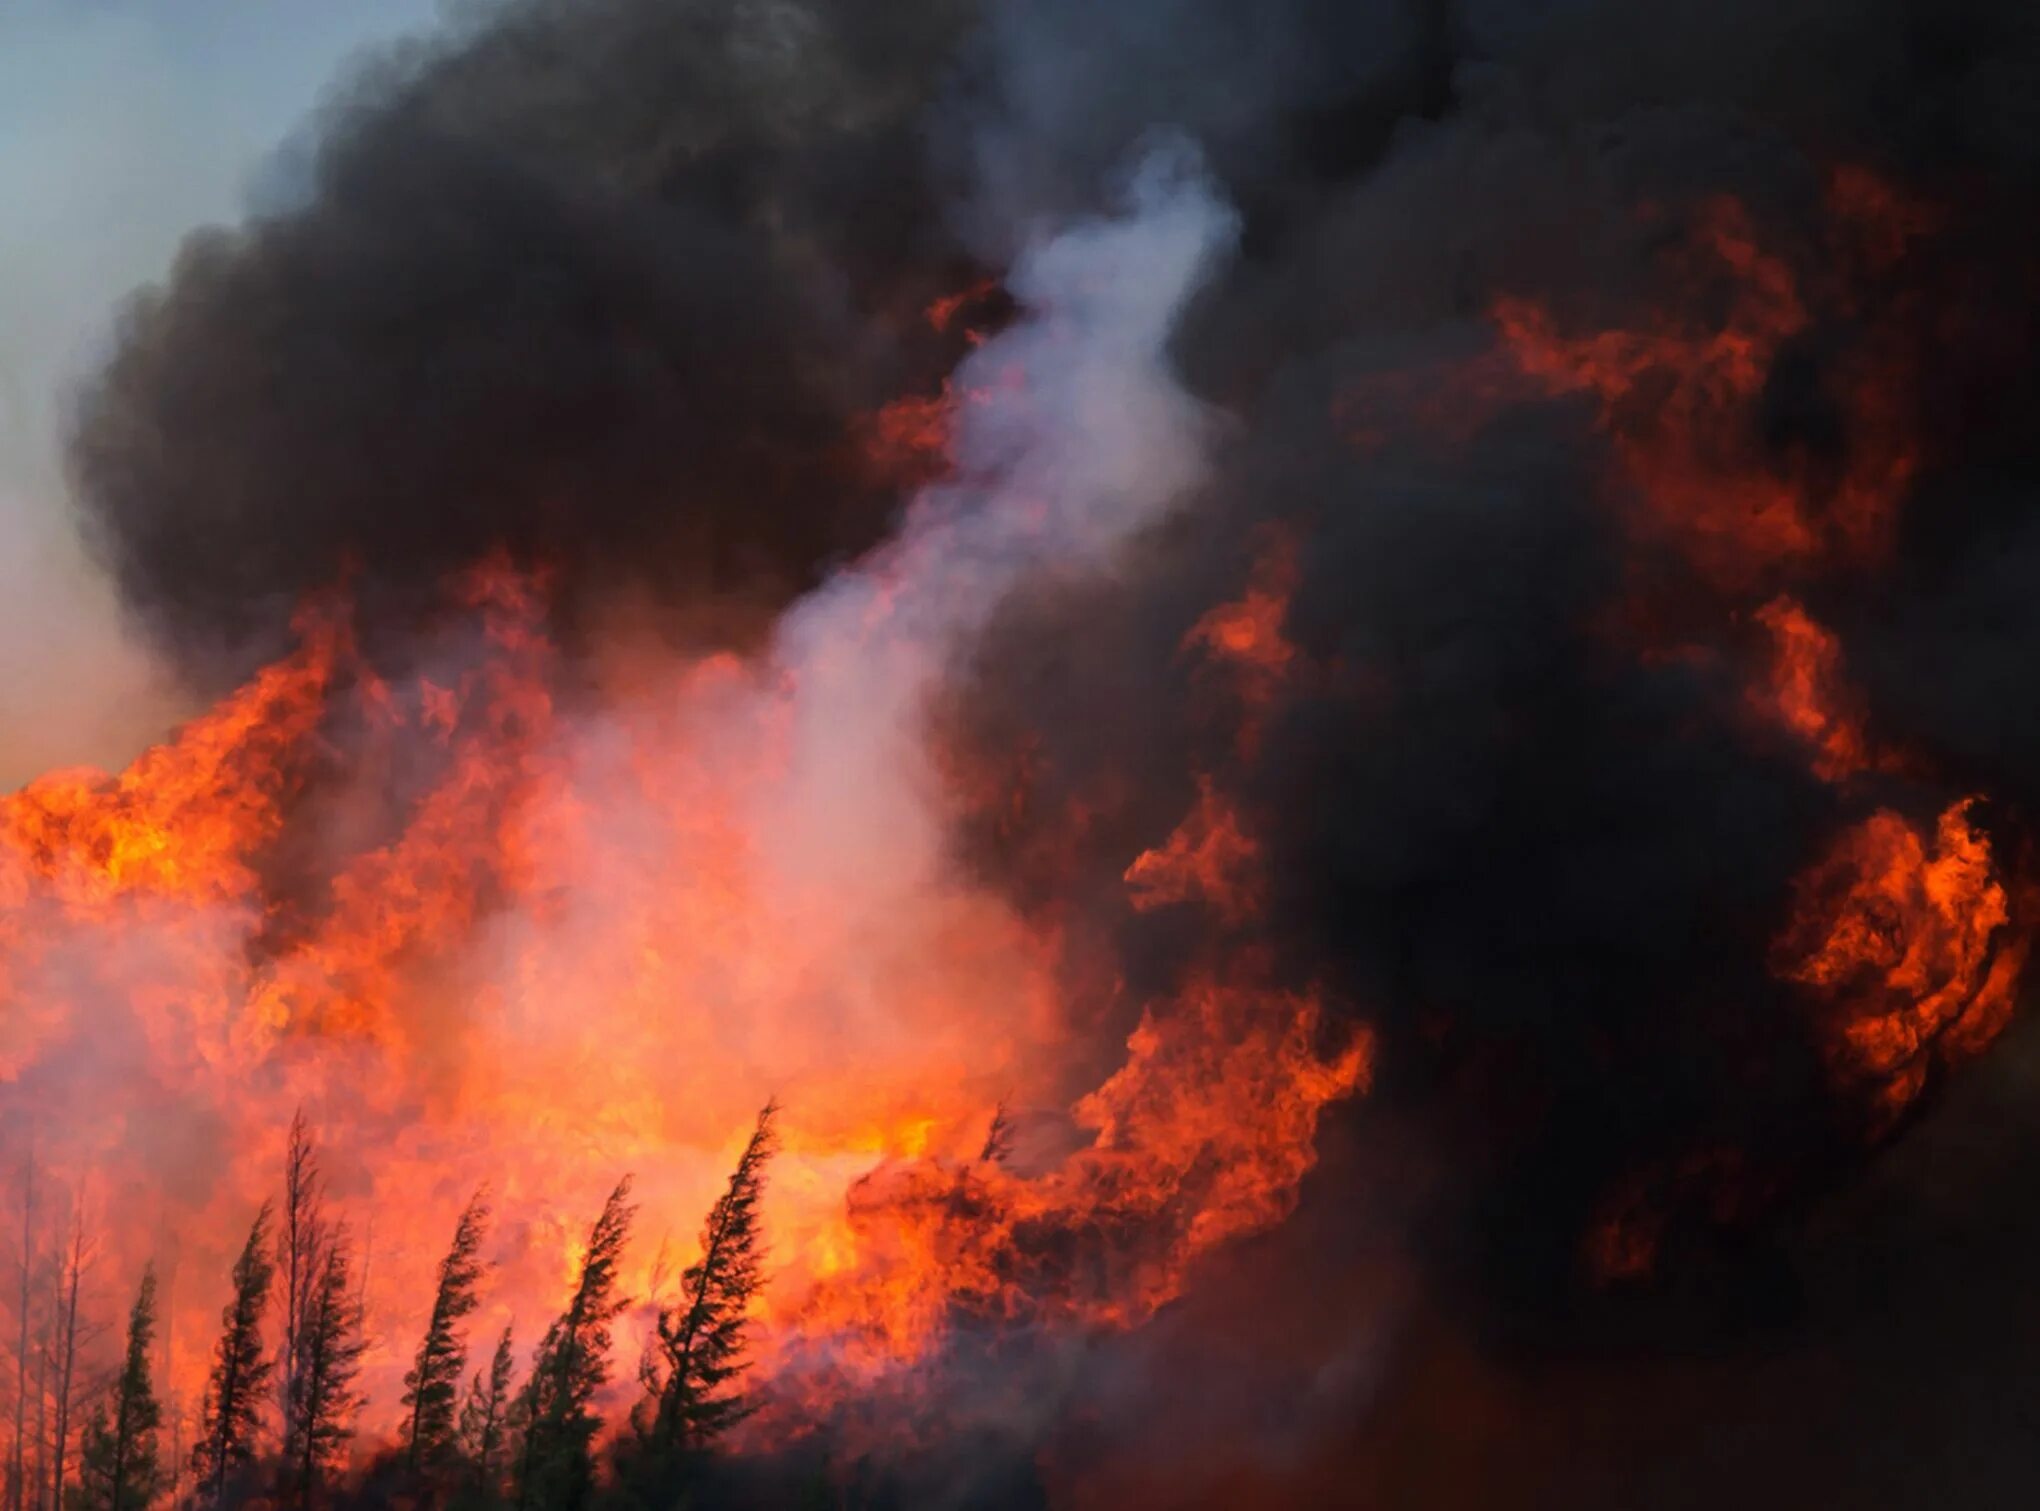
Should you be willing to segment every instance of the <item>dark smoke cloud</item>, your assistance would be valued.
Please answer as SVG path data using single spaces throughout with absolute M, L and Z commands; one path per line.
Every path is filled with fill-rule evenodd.
M 1195 801 L 1197 775 L 1220 773 L 1266 846 L 1270 924 L 1256 928 L 1302 986 L 1327 981 L 1389 1035 L 1382 1092 L 1432 1102 L 1446 1080 L 1482 1129 L 1449 1128 L 1482 1163 L 1472 1281 L 1485 1296 L 1543 1307 L 1564 1290 L 1590 1209 L 1622 1167 L 1710 1135 L 1742 1143 L 1818 1100 L 1818 1070 L 1764 964 L 1766 933 L 1783 913 L 1789 876 L 1836 819 L 1835 805 L 1788 749 L 1755 756 L 1732 716 L 1739 689 L 1729 669 L 1637 664 L 1600 640 L 1593 616 L 1617 588 L 1617 564 L 1577 418 L 1531 407 L 1445 457 L 1423 448 L 1365 457 L 1325 426 L 1334 392 L 1295 373 L 1281 393 L 1292 414 L 1251 415 L 1256 440 L 1213 480 L 1207 512 L 1132 577 L 1016 602 L 982 647 L 961 713 L 973 743 L 1004 749 L 1020 727 L 1049 732 L 1031 802 L 1052 815 L 1077 805 L 1112 817 L 1091 832 L 1100 901 L 1088 918 L 1139 989 L 1160 990 L 1222 919 L 1136 915 L 1105 901 L 1128 856 L 1167 832 Z M 1237 592 L 1268 505 L 1307 524 L 1290 633 L 1325 678 L 1293 699 L 1242 768 L 1229 724 L 1213 723 L 1204 668 L 1177 649 L 1208 606 Z M 981 835 L 973 854 L 1030 896 L 1026 833 Z M 1112 806 L 1126 771 L 1138 773 L 1130 806 Z M 1767 1048 L 1761 1077 L 1741 1057 L 1752 1042 Z M 1129 591 L 1140 607 L 1123 637 L 1099 630 L 1126 621 Z
M 202 681 L 238 673 L 267 650 L 299 597 L 352 571 L 370 596 L 405 611 L 495 544 L 562 570 L 570 610 L 622 588 L 647 590 L 690 626 L 730 624 L 729 601 L 767 612 L 879 537 L 897 507 L 900 482 L 863 454 L 869 418 L 889 398 L 931 391 L 960 354 L 959 331 L 931 332 L 921 311 L 1007 260 L 1042 221 L 1096 209 L 1142 137 L 1162 127 L 1191 130 L 1239 200 L 1254 205 L 1295 151 L 1341 163 L 1378 153 L 1404 111 L 1436 108 L 1444 93 L 1443 10 L 1424 5 L 1288 0 L 1249 12 L 1207 0 L 1124 6 L 981 7 L 959 0 L 872 7 L 637 0 L 507 0 L 473 7 L 447 35 L 393 49 L 346 80 L 274 176 L 303 178 L 241 226 L 194 234 L 163 284 L 134 299 L 111 361 L 79 397 L 69 449 L 86 531 L 133 611 Z
M 879 535 L 897 502 L 897 485 L 861 460 L 859 425 L 888 398 L 932 388 L 958 352 L 919 318 L 927 301 L 972 279 L 931 192 L 919 109 L 938 82 L 964 10 L 939 0 L 885 8 L 524 0 L 481 8 L 463 31 L 386 56 L 330 103 L 297 200 L 238 228 L 194 235 L 164 284 L 134 301 L 112 361 L 80 400 L 72 463 L 89 530 L 132 607 L 195 666 L 272 633 L 297 597 L 353 568 L 401 604 L 497 544 L 562 569 L 571 603 L 623 584 L 647 588 L 703 617 L 719 597 L 773 606 Z
M 1158 129 L 1178 130 L 1195 140 L 1232 198 L 1270 226 L 1295 211 L 1299 167 L 1326 175 L 1367 165 L 1385 149 L 1402 120 L 1440 111 L 1450 96 L 1452 8 L 1426 0 L 1281 0 L 1248 7 L 1221 0 L 1147 0 L 1101 7 L 1076 0 L 1046 0 L 1034 5 L 997 4 L 963 49 L 962 84 L 948 99 L 942 152 L 960 184 L 964 226 L 990 256 L 1004 255 L 1035 220 L 1095 209 L 1105 186 L 1141 140 Z
M 943 726 L 976 766 L 1027 745 L 1027 821 L 963 822 L 962 852 L 1025 905 L 1063 891 L 1073 863 L 1089 907 L 1072 952 L 1158 987 L 1229 925 L 1193 904 L 1141 915 L 1120 902 L 1119 872 L 1191 808 L 1202 775 L 1239 796 L 1272 880 L 1268 919 L 1248 932 L 1297 982 L 1326 984 L 1384 1033 L 1382 1099 L 1425 1122 L 1456 1173 L 1422 1224 L 1433 1265 L 1491 1342 L 1664 1341 L 1775 1323 L 1801 1303 L 1771 1227 L 1717 1229 L 1709 1188 L 1671 1192 L 1667 1293 L 1643 1313 L 1583 1286 L 1579 1241 L 1612 1188 L 1703 1149 L 1741 1150 L 1782 1194 L 1822 1189 L 1860 1136 L 1831 1104 L 1808 1022 L 1765 967 L 1793 877 L 1847 824 L 1884 805 L 1924 820 L 1961 793 L 1996 785 L 2000 853 L 2017 854 L 2033 800 L 2034 732 L 2013 685 L 2036 665 L 2032 445 L 2036 131 L 2030 106 L 2040 35 L 2024 6 L 1802 3 L 1696 6 L 1491 5 L 1283 10 L 1271 47 L 1252 48 L 1191 5 L 1136 6 L 1109 30 L 1026 26 L 1003 117 L 1022 146 L 993 156 L 994 185 L 1073 182 L 1180 78 L 1203 78 L 1199 100 L 1174 102 L 1235 184 L 1248 216 L 1241 259 L 1203 298 L 1177 340 L 1188 379 L 1238 421 L 1200 501 L 1107 577 L 1036 582 L 1011 597 L 961 676 Z M 1876 577 L 1820 576 L 1805 591 L 1866 682 L 1877 735 L 1934 757 L 1910 775 L 1833 789 L 1736 715 L 1756 647 L 1734 624 L 1735 600 L 1619 535 L 1611 458 L 1583 405 L 1439 384 L 1436 374 L 1478 372 L 1492 300 L 1525 293 L 1584 320 L 1670 305 L 1707 320 L 1706 297 L 1667 280 L 1665 238 L 1723 192 L 1740 197 L 1810 291 L 1830 280 L 1821 187 L 1836 164 L 1863 165 L 1945 206 L 1943 232 L 1866 292 L 1922 383 L 1911 401 L 1924 452 L 1894 570 Z M 1204 610 L 1243 591 L 1273 526 L 1301 542 L 1289 628 L 1306 664 L 1244 767 L 1186 638 Z M 1750 424 L 1773 455 L 1839 462 L 1879 437 L 1850 434 L 1833 385 L 1869 339 L 1858 309 L 1816 297 L 1815 326 L 1781 358 Z M 1607 613 L 1637 582 L 1707 655 L 1642 659 L 1608 632 Z M 1098 96 L 1031 127 L 1032 81 L 1073 75 L 1136 77 L 1138 106 Z M 1356 446 L 1347 416 L 1358 392 L 1377 440 Z

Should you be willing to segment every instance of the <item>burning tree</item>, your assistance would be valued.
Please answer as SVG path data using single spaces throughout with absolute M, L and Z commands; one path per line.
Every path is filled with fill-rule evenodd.
M 78 1483 L 68 1498 L 68 1511 L 143 1511 L 163 1490 L 166 1480 L 157 1439 L 163 1415 L 152 1385 L 148 1361 L 155 1337 L 156 1280 L 152 1268 L 145 1270 L 130 1314 L 122 1369 L 107 1394 L 94 1409 L 83 1434 Z
M 631 1180 L 627 1175 L 613 1189 L 589 1236 L 575 1291 L 566 1311 L 550 1326 L 534 1357 L 531 1377 L 518 1403 L 523 1432 L 515 1477 L 515 1502 L 520 1511 L 576 1511 L 586 1503 L 594 1482 L 593 1442 L 600 1426 L 593 1399 L 608 1379 L 611 1325 L 627 1303 L 618 1292 L 618 1271 L 635 1210 L 628 1202 Z
M 766 1169 L 776 1147 L 776 1101 L 762 1109 L 727 1185 L 703 1224 L 701 1258 L 682 1274 L 683 1303 L 662 1309 L 657 1322 L 657 1352 L 647 1359 L 640 1373 L 650 1399 L 635 1415 L 637 1442 L 624 1467 L 628 1476 L 640 1489 L 667 1486 L 685 1473 L 686 1463 L 748 1412 L 743 1399 L 727 1388 L 742 1369 L 749 1305 L 762 1279 L 763 1243 L 759 1207 Z
M 487 1373 L 477 1372 L 461 1407 L 457 1433 L 457 1445 L 467 1470 L 462 1499 L 480 1508 L 494 1507 L 501 1501 L 515 1406 L 511 1394 L 514 1365 L 511 1328 L 506 1327 L 500 1336 Z
M 266 1200 L 259 1210 L 232 1273 L 233 1295 L 222 1314 L 223 1327 L 205 1394 L 199 1436 L 191 1462 L 200 1496 L 216 1501 L 222 1497 L 232 1472 L 253 1462 L 263 1418 L 262 1398 L 273 1376 L 274 1362 L 264 1354 L 261 1327 L 276 1269 L 269 1250 L 273 1205 Z
M 309 1287 L 300 1319 L 297 1355 L 299 1364 L 286 1438 L 292 1450 L 284 1465 L 285 1481 L 305 1506 L 311 1505 L 325 1479 L 336 1469 L 352 1431 L 360 1397 L 354 1388 L 365 1343 L 361 1335 L 361 1308 L 355 1295 L 349 1240 L 343 1228 L 324 1245 L 324 1261 L 314 1284 Z
M 432 1309 L 414 1366 L 406 1375 L 404 1404 L 411 1408 L 406 1428 L 407 1463 L 414 1472 L 443 1464 L 456 1446 L 456 1410 L 467 1359 L 467 1340 L 462 1324 L 478 1304 L 477 1288 L 484 1269 L 479 1251 L 486 1233 L 489 1211 L 482 1192 L 477 1192 L 460 1216 L 450 1248 L 441 1261 Z
M 326 1243 L 322 1180 L 315 1146 L 301 1107 L 293 1115 L 288 1132 L 282 1217 L 277 1234 L 277 1266 L 284 1280 L 283 1332 L 279 1352 L 279 1401 L 283 1417 L 282 1455 L 287 1465 L 301 1458 L 296 1437 L 306 1324 L 324 1262 Z

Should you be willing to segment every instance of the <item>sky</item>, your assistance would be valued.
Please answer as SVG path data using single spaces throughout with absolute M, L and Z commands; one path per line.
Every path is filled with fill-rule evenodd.
M 184 235 L 201 225 L 231 222 L 276 175 L 279 151 L 337 73 L 359 50 L 430 24 L 442 0 L 0 0 L 0 792 L 58 765 L 120 766 L 190 709 L 119 615 L 111 590 L 77 541 L 63 476 L 59 435 L 70 392 L 107 349 L 121 303 L 133 289 L 164 276 Z

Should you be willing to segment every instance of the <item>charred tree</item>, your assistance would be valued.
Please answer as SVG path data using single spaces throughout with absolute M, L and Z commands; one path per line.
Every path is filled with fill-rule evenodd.
M 658 1320 L 658 1353 L 645 1381 L 654 1403 L 650 1422 L 641 1424 L 641 1436 L 652 1462 L 676 1470 L 684 1456 L 704 1449 L 746 1413 L 744 1400 L 729 1387 L 742 1370 L 749 1305 L 762 1278 L 763 1246 L 759 1207 L 767 1168 L 775 1148 L 776 1103 L 767 1102 L 726 1186 L 703 1225 L 700 1259 L 683 1274 L 681 1303 L 662 1310 Z
M 449 1250 L 441 1261 L 433 1305 L 413 1368 L 406 1375 L 403 1402 L 410 1410 L 406 1426 L 408 1466 L 416 1473 L 442 1467 L 457 1446 L 459 1387 L 466 1372 L 467 1340 L 464 1324 L 479 1302 L 477 1290 L 484 1268 L 480 1253 L 490 1214 L 482 1193 L 477 1192 L 460 1216 Z
M 618 1292 L 618 1271 L 635 1209 L 627 1203 L 631 1180 L 627 1176 L 613 1189 L 591 1233 L 573 1298 L 566 1310 L 550 1327 L 534 1357 L 532 1375 L 520 1399 L 523 1433 L 515 1479 L 515 1502 L 520 1511 L 577 1511 L 586 1504 L 594 1481 L 593 1442 L 600 1425 L 593 1399 L 608 1378 L 611 1325 L 626 1303 Z
M 130 1314 L 122 1369 L 107 1397 L 97 1404 L 82 1437 L 78 1483 L 68 1500 L 68 1511 L 144 1511 L 164 1491 L 166 1478 L 157 1439 L 163 1415 L 150 1378 L 150 1357 L 155 1335 L 156 1281 L 152 1268 L 145 1272 Z
M 262 1324 L 276 1270 L 270 1251 L 273 1204 L 264 1201 L 233 1270 L 233 1296 L 222 1315 L 223 1331 L 215 1349 L 215 1362 L 208 1381 L 192 1463 L 198 1495 L 217 1503 L 234 1471 L 253 1463 L 262 1423 L 262 1399 L 271 1382 L 275 1364 L 263 1349 Z

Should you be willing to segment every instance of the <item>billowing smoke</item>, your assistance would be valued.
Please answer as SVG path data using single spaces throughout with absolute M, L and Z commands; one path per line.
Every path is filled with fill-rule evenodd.
M 269 650 L 294 603 L 356 568 L 403 613 L 448 574 L 498 544 L 565 574 L 573 603 L 632 590 L 689 607 L 683 632 L 740 630 L 879 536 L 899 502 L 898 479 L 869 464 L 861 428 L 889 398 L 932 389 L 962 348 L 919 318 L 925 305 L 973 276 L 930 187 L 921 109 L 943 70 L 963 18 L 943 0 L 853 17 L 832 7 L 536 2 L 484 9 L 453 35 L 388 52 L 325 105 L 325 129 L 267 208 L 240 227 L 194 235 L 165 280 L 127 311 L 118 353 L 83 397 L 71 454 L 91 533 L 136 611 L 207 675 Z
M 1086 899 L 1074 946 L 1161 990 L 1215 933 L 1273 954 L 1292 983 L 1322 985 L 1384 1035 L 1382 1080 L 1359 1137 L 1428 1151 L 1401 1171 L 1352 1157 L 1355 1184 L 1317 1183 L 1294 1226 L 1358 1251 L 1351 1204 L 1413 1205 L 1424 1266 L 1485 1347 L 1667 1352 L 1805 1325 L 1806 1352 L 1864 1344 L 1832 1311 L 1810 1324 L 1806 1288 L 1831 1281 L 1835 1249 L 1790 1258 L 1795 1213 L 1935 1088 L 1945 1063 L 1922 1036 L 1883 1066 L 1905 1087 L 1848 1084 L 1781 929 L 1833 837 L 1883 811 L 1932 834 L 1936 815 L 1972 793 L 2000 855 L 2025 853 L 2033 798 L 2020 695 L 2035 620 L 2014 586 L 2031 567 L 2036 135 L 2027 109 L 2040 36 L 2019 8 L 1810 5 L 1646 8 L 1590 5 L 1426 7 L 1405 78 L 1348 79 L 1332 154 L 1313 130 L 1260 114 L 1243 254 L 1177 335 L 1186 373 L 1237 425 L 1197 502 L 1100 575 L 1046 577 L 1008 597 L 948 706 L 947 736 L 1006 775 L 1000 804 L 961 803 L 964 852 L 1024 907 Z M 1677 1475 L 1631 1462 L 1600 1483 L 1498 1434 L 1505 1469 L 1463 1477 L 1395 1461 L 1392 1424 L 1367 1448 L 1266 1456 L 1300 1505 L 1365 1461 L 1388 1504 L 1540 1503 L 1540 1484 L 1582 1485 L 1618 1504 Z M 1787 604 L 1835 627 L 1871 759 L 1846 778 L 1750 719 Z M 1267 905 L 1244 918 L 1223 889 L 1142 901 L 1126 863 L 1218 788 L 1259 847 Z M 1209 653 L 1220 640 L 1272 690 L 1245 742 Z M 1119 1493 L 1192 1493 L 1168 1466 L 1198 1434 L 1156 1431 Z M 1102 62 L 1089 34 L 1066 70 L 1167 77 L 1200 43 Z M 1775 334 L 1737 302 L 1771 276 L 1792 290 Z M 1692 331 L 1754 336 L 1757 358 L 1741 380 Z M 1172 1371 L 1240 1368 L 1222 1347 L 1180 1339 Z M 1909 945 L 1898 899 L 1867 917 L 1895 961 Z M 1855 536 L 1870 497 L 1889 501 L 1891 538 Z M 1452 1394 L 1491 1388 L 1468 1376 L 1427 1384 L 1449 1424 Z M 1818 1454 L 1772 1437 L 1762 1452 L 1805 1473 Z M 1571 1399 L 1603 1412 L 1622 1387 L 1595 1379 Z M 1396 130 L 1371 140 L 1355 125 L 1390 100 Z M 1824 715 L 1797 733 L 1834 742 L 1845 719 Z M 1351 56 L 1328 29 L 1302 57 Z M 1354 1347 L 1379 1349 L 1379 1313 L 1368 1313 Z M 1748 1376 L 1780 1394 L 1787 1368 Z M 1326 1369 L 1351 1353 L 1300 1349 Z
M 300 178 L 245 227 L 195 237 L 81 402 L 72 459 L 89 526 L 133 609 L 202 681 L 282 642 L 298 604 L 344 586 L 362 630 L 303 675 L 362 704 L 284 737 L 357 771 L 303 821 L 293 779 L 252 784 L 253 866 L 219 881 L 233 1004 L 205 1022 L 208 1096 L 259 1062 L 266 1096 L 341 1104 L 362 1063 L 383 1078 L 343 1119 L 409 1167 L 355 1178 L 385 1204 L 526 1160 L 533 1245 L 559 1244 L 558 1202 L 607 1158 L 662 1159 L 644 1188 L 670 1206 L 699 1197 L 744 1110 L 784 1092 L 793 1136 L 761 1414 L 720 1489 L 771 1505 L 817 1476 L 883 1504 L 1264 1504 L 1660 1504 L 1669 1469 L 1634 1445 L 1587 1466 L 1528 1442 L 1575 1403 L 1644 1435 L 1721 1387 L 1675 1362 L 1705 1341 L 1780 1406 L 1859 1352 L 1872 1330 L 1821 1296 L 1880 1221 L 1858 1192 L 1920 1187 L 1915 1137 L 1951 1141 L 2026 1079 L 2013 1013 L 2033 910 L 2034 380 L 2040 23 L 2010 0 L 1685 4 L 1151 0 L 886 6 L 519 0 L 382 60 L 336 98 Z M 49 1086 L 90 1057 L 56 1008 L 0 1046 Z M 125 970 L 68 935 L 43 973 L 67 984 Z M 1009 1092 L 1011 1157 L 965 1122 Z M 1449 1460 L 1455 1399 L 1494 1466 Z M 426 620 L 483 606 L 482 652 Z M 1922 1381 L 1944 1367 L 1924 1325 L 1901 1340 Z M 1810 1476 L 1819 1454 L 1770 1439 L 1764 1452 Z M 480 834 L 452 866 L 418 855 Z M 46 795 L 37 822 L 86 827 Z M 1963 1112 L 1965 1074 L 2000 1084 Z

